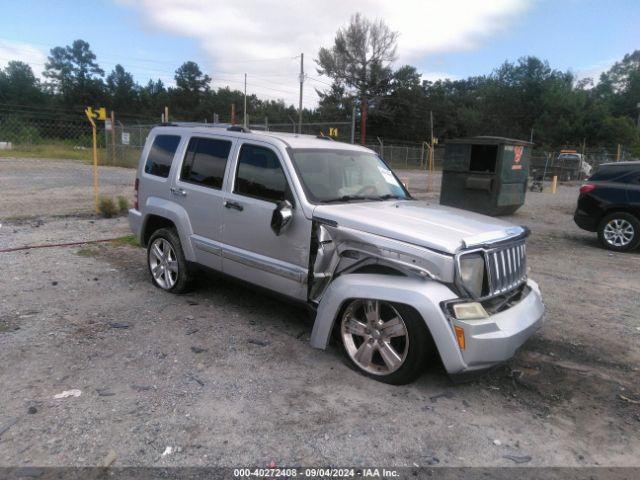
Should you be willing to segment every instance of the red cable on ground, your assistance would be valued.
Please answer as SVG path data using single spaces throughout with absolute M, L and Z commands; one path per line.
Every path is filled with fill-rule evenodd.
M 77 242 L 73 242 L 53 244 L 36 245 L 19 247 L 10 248 L 4 249 L 0 249 L 0 253 L 5 253 L 24 250 L 37 249 L 41 248 L 64 247 L 75 246 L 94 243 L 109 242 L 117 240 L 122 237 L 117 237 L 115 238 L 93 240 Z

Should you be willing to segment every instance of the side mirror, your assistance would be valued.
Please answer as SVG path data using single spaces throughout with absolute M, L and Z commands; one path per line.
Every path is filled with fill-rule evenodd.
M 277 204 L 276 209 L 274 210 L 271 222 L 271 227 L 275 234 L 279 236 L 286 231 L 291 222 L 293 218 L 293 208 L 291 204 L 288 200 L 283 200 Z

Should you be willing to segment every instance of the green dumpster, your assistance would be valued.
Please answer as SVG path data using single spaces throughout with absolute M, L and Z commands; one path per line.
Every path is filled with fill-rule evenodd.
M 528 169 L 532 143 L 524 141 L 499 137 L 481 136 L 446 141 L 440 200 L 441 204 L 455 207 L 489 215 L 505 215 L 513 213 L 524 204 L 528 175 Z

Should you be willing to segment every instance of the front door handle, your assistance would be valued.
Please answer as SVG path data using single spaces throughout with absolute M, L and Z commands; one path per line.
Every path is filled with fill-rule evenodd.
M 225 207 L 229 209 L 234 209 L 239 211 L 243 211 L 243 206 L 235 202 L 229 201 L 225 201 L 224 204 Z
M 186 190 L 185 190 L 181 188 L 171 187 L 170 190 L 172 194 L 180 196 L 186 196 L 187 194 Z

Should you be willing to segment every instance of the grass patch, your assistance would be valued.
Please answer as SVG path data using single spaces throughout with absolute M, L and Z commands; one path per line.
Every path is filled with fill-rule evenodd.
M 105 218 L 111 218 L 117 215 L 119 211 L 113 199 L 109 197 L 100 197 L 98 204 L 98 210 L 101 215 Z
M 0 150 L 0 157 L 20 157 L 41 158 L 62 159 L 79 160 L 88 163 L 92 163 L 92 149 L 75 149 L 71 146 L 63 144 L 34 144 L 32 145 L 18 145 L 10 150 Z M 98 149 L 98 162 L 104 157 L 104 149 Z
M 128 246 L 139 247 L 140 245 L 136 237 L 137 236 L 130 234 L 132 235 L 128 235 L 115 239 L 112 243 L 119 246 Z
M 117 197 L 118 211 L 119 209 L 120 213 L 124 215 L 128 213 L 129 207 L 129 202 L 127 198 L 127 197 L 121 195 Z
M 98 256 L 100 252 L 98 247 L 94 245 L 88 245 L 80 248 L 76 251 L 76 254 L 83 257 L 94 257 Z
M 93 156 L 91 147 L 78 148 L 64 143 L 49 143 L 45 144 L 15 145 L 12 150 L 0 150 L 0 158 L 35 158 L 77 160 L 87 164 L 93 164 Z M 136 168 L 140 157 L 140 149 L 134 148 L 119 150 L 114 158 L 103 148 L 98 148 L 98 164 L 101 166 L 116 166 L 130 168 Z

